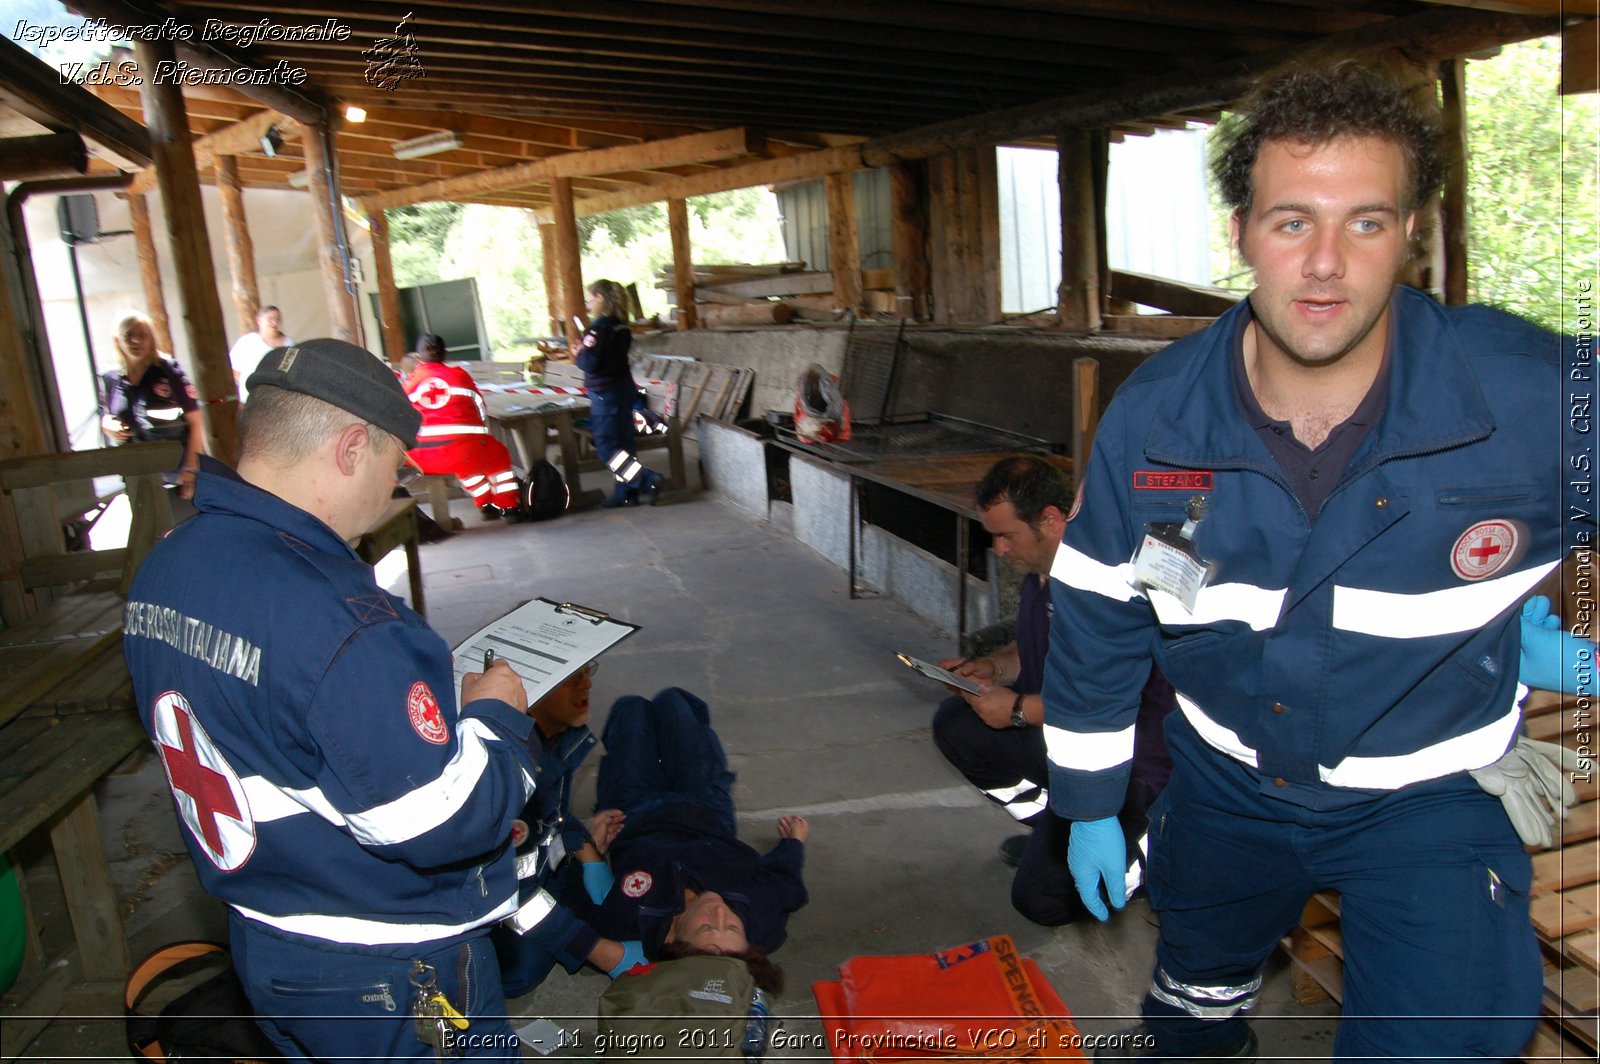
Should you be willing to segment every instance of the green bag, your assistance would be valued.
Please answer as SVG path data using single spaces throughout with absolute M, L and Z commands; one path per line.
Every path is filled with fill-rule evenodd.
M 658 963 L 615 980 L 599 999 L 596 1049 L 606 1054 L 641 1059 L 670 1058 L 709 1059 L 761 1059 L 766 1045 L 766 1002 L 741 958 L 698 955 Z

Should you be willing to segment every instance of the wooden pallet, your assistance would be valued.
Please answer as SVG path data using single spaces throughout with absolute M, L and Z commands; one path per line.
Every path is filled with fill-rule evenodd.
M 687 435 L 693 433 L 696 418 L 702 414 L 723 421 L 735 421 L 742 412 L 754 380 L 754 371 L 747 368 L 702 362 L 685 356 L 652 355 L 642 363 L 636 374 L 649 382 L 643 385 L 652 398 L 651 407 L 656 410 L 655 391 L 659 387 L 661 406 L 657 411 L 665 416 L 677 416 Z
M 1561 847 L 1534 854 L 1530 917 L 1544 956 L 1545 972 L 1544 1021 L 1523 1059 L 1592 1059 L 1600 1042 L 1596 1015 L 1600 1005 L 1600 783 L 1592 773 L 1574 783 L 1579 802 L 1563 826 Z M 1338 932 L 1339 900 L 1336 892 L 1317 893 L 1307 905 L 1300 924 L 1281 943 L 1294 965 L 1293 986 L 1296 997 L 1303 1005 L 1331 998 L 1342 1001 L 1342 941 Z M 1574 705 L 1556 694 L 1534 691 L 1524 705 L 1525 734 L 1577 748 Z

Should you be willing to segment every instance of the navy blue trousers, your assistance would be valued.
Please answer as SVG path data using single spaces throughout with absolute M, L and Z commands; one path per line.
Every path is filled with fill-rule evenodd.
M 960 696 L 951 696 L 942 701 L 932 720 L 932 736 L 939 751 L 967 780 L 1031 831 L 1012 881 L 1011 899 L 1014 910 L 1029 920 L 1047 927 L 1071 923 L 1086 912 L 1067 864 L 1070 824 L 1047 809 L 1049 769 L 1043 730 L 1039 727 L 990 729 Z M 1130 782 L 1127 800 L 1119 817 L 1128 845 L 1129 864 L 1140 856 L 1136 843 L 1147 827 L 1146 812 L 1159 789 L 1139 776 L 1137 769 Z
M 667 688 L 650 701 L 638 695 L 621 698 L 612 707 L 602 736 L 606 752 L 600 763 L 597 784 L 597 809 L 617 808 L 631 814 L 676 801 L 691 801 L 711 809 L 732 835 L 738 834 L 731 788 L 736 776 L 730 771 L 722 744 L 710 724 L 707 705 L 693 694 L 678 688 Z
M 588 394 L 590 405 L 589 424 L 598 457 L 615 472 L 613 461 L 619 453 L 626 453 L 638 466 L 638 472 L 626 478 L 619 476 L 614 496 L 620 501 L 631 491 L 636 493 L 644 488 L 651 478 L 660 476 L 637 463 L 637 456 L 633 409 L 634 395 L 627 389 L 611 391 L 591 390 Z
M 1155 978 L 1142 1007 L 1163 1056 L 1186 1056 L 1239 1044 L 1246 1032 L 1243 1011 L 1254 1003 L 1263 963 L 1298 920 L 1311 893 L 1327 888 L 1339 890 L 1345 998 L 1334 1054 L 1340 1058 L 1469 1059 L 1517 1057 L 1533 1033 L 1542 994 L 1541 964 L 1528 913 L 1531 863 L 1499 802 L 1463 775 L 1417 785 L 1351 808 L 1318 812 L 1272 799 L 1255 772 L 1204 748 L 1181 726 L 1168 734 L 1177 762 L 1168 788 L 1152 807 L 1149 893 L 1161 920 Z
M 425 947 L 342 948 L 284 935 L 230 913 L 230 952 L 263 1031 L 288 1061 L 353 1060 L 435 1060 L 435 1050 L 418 1039 L 412 1016 L 411 961 L 419 958 L 433 970 L 436 984 L 453 1006 L 471 1020 L 457 1056 L 472 1059 L 521 1060 L 519 1041 L 509 1021 L 495 954 L 485 936 L 430 951 Z

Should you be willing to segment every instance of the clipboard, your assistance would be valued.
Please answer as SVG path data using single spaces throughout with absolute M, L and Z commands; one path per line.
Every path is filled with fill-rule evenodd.
M 493 650 L 496 658 L 504 658 L 523 680 L 528 694 L 528 704 L 532 706 L 586 664 L 639 629 L 638 625 L 616 620 L 604 612 L 572 603 L 535 598 L 513 609 L 463 641 L 453 651 L 455 684 L 458 692 L 464 675 L 483 671 L 484 652 Z
M 982 694 L 982 686 L 968 677 L 963 677 L 938 666 L 902 653 L 897 653 L 896 657 L 899 661 L 925 677 L 972 694 Z

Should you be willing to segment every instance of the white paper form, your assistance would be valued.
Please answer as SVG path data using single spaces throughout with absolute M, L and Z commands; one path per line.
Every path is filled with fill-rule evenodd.
M 583 666 L 637 630 L 639 626 L 611 619 L 608 615 L 570 603 L 557 603 L 540 598 L 527 602 L 483 628 L 460 644 L 454 651 L 454 674 L 458 692 L 464 675 L 483 671 L 485 651 L 493 650 L 496 658 L 504 658 L 525 682 L 530 707 Z

